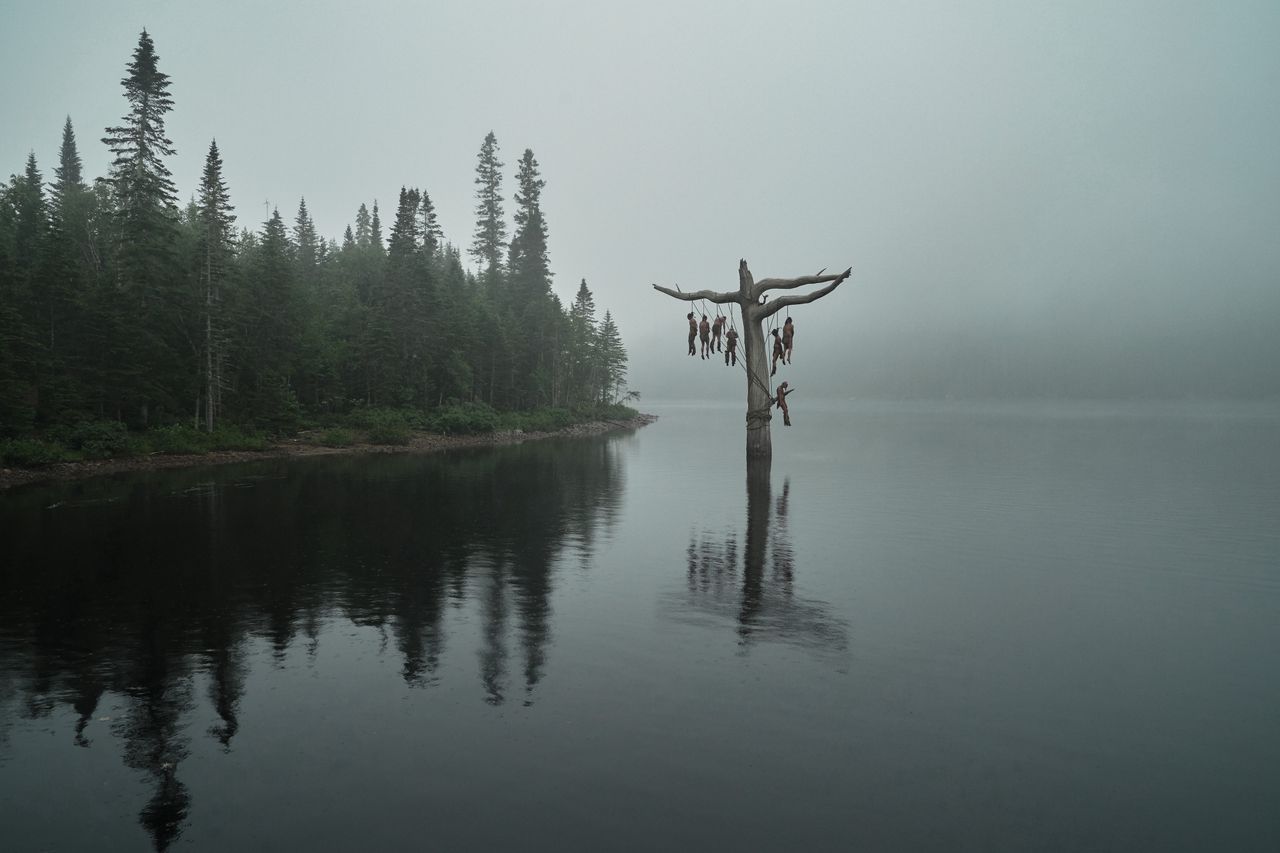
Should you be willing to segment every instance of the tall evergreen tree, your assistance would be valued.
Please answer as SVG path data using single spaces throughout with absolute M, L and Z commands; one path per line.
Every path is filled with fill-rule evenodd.
M 165 133 L 165 116 L 172 108 L 168 75 L 158 71 L 158 59 L 150 35 L 143 30 L 122 84 L 130 108 L 121 125 L 109 128 L 103 140 L 114 155 L 110 179 L 116 203 L 115 265 L 122 295 L 115 320 L 112 352 L 108 355 L 116 369 L 114 396 L 118 407 L 135 408 L 143 424 L 148 421 L 152 403 L 174 403 L 171 379 L 188 372 L 180 369 L 182 346 L 175 346 L 173 338 L 180 333 L 181 302 L 173 255 L 176 232 L 176 190 L 163 157 L 176 153 Z
M 74 204 L 74 197 L 83 194 L 87 190 L 82 179 L 82 163 L 78 151 L 73 127 L 70 116 L 66 116 L 59 156 L 59 165 L 54 169 L 56 179 L 51 188 L 51 207 L 55 214 L 65 219 L 68 204 Z
M 221 408 L 222 376 L 226 361 L 227 328 L 222 291 L 232 257 L 234 218 L 228 190 L 222 175 L 222 162 L 215 139 L 208 150 L 201 182 L 198 205 L 200 280 L 202 285 L 203 315 L 204 422 L 207 430 L 212 431 Z
M 293 238 L 299 270 L 304 275 L 309 275 L 315 268 L 321 249 L 320 241 L 317 235 L 313 221 L 308 211 L 304 196 L 300 201 L 293 231 Z
M 173 222 L 176 211 L 176 192 L 170 171 L 162 158 L 176 153 L 165 133 L 165 116 L 172 108 L 169 76 L 157 70 L 158 60 L 150 35 L 143 29 L 126 77 L 121 81 L 131 108 L 120 126 L 107 128 L 104 139 L 114 156 L 110 179 L 116 192 L 121 240 L 121 273 L 131 284 L 136 276 L 139 284 L 159 278 L 157 267 L 163 264 L 173 238 Z
M 384 251 L 384 247 L 381 223 L 378 204 L 375 198 L 370 221 L 370 245 L 380 253 Z
M 0 253 L 0 323 L 0 355 L 4 356 L 4 364 L 0 364 L 0 413 L 11 419 L 16 428 L 29 428 L 40 406 L 39 391 L 44 355 L 40 342 L 40 269 L 47 236 L 47 214 L 42 178 L 35 155 L 30 153 L 23 174 L 11 176 L 0 215 L 4 219 L 3 247 Z
M 235 390 L 235 404 L 241 419 L 264 426 L 286 425 L 294 417 L 297 403 L 291 383 L 293 365 L 298 349 L 298 330 L 299 314 L 294 285 L 294 270 L 286 227 L 277 208 L 265 224 L 248 264 L 248 276 L 237 317 L 240 327 L 236 336 L 240 354 L 235 360 L 238 375 Z
M 502 270 L 502 257 L 506 242 L 507 231 L 504 216 L 501 187 L 503 163 L 498 159 L 498 146 L 495 135 L 491 130 L 485 137 L 479 152 L 475 179 L 477 203 L 475 210 L 477 221 L 470 253 L 480 264 L 482 273 L 491 276 Z
M 574 300 L 569 309 L 568 343 L 566 349 L 568 364 L 569 382 L 575 403 L 593 401 L 600 398 L 599 375 L 596 355 L 598 336 L 593 295 L 583 278 Z
M 615 402 L 619 395 L 627 373 L 628 357 L 618 329 L 609 311 L 606 311 L 599 330 L 598 359 L 599 369 L 603 380 L 600 401 L 606 404 Z
M 422 236 L 424 251 L 428 257 L 433 257 L 441 251 L 444 245 L 443 232 L 439 224 L 434 206 L 426 190 L 421 191 Z
M 362 248 L 366 248 L 370 245 L 371 237 L 371 221 L 369 212 L 366 204 L 361 203 L 356 215 L 355 228 L 355 241 L 358 246 Z
M 551 277 L 547 248 L 547 230 L 540 204 L 540 195 L 545 182 L 540 176 L 537 162 L 531 150 L 526 148 L 520 161 L 517 179 L 518 188 L 514 198 L 517 206 L 514 215 L 516 230 L 511 242 L 508 267 L 510 284 L 521 306 L 549 294 Z

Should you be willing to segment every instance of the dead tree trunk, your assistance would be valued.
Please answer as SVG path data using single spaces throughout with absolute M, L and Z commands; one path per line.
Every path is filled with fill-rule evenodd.
M 824 275 L 822 270 L 815 275 L 788 279 L 766 279 L 755 283 L 745 260 L 740 260 L 738 291 L 719 292 L 707 290 L 688 292 L 674 290 L 654 284 L 655 289 L 672 297 L 692 302 L 702 300 L 718 304 L 732 303 L 738 305 L 743 324 L 741 343 L 743 348 L 742 359 L 747 375 L 746 449 L 748 459 L 770 459 L 772 452 L 770 424 L 774 399 L 769 381 L 769 357 L 763 326 L 765 320 L 782 309 L 815 301 L 830 293 L 851 274 L 851 267 L 840 274 Z M 812 284 L 826 285 L 806 294 L 785 295 L 766 302 L 768 291 L 793 289 Z

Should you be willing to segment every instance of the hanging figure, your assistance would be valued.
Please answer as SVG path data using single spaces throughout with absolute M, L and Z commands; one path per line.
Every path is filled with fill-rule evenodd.
M 730 327 L 725 336 L 726 343 L 725 354 L 725 364 L 728 365 L 731 363 L 736 366 L 737 362 L 736 353 L 736 349 L 739 335 L 735 328 Z
M 789 315 L 786 319 L 782 329 L 782 341 L 784 349 L 784 355 L 783 362 L 786 364 L 791 364 L 794 336 L 794 328 L 791 317 Z
M 698 327 L 699 337 L 701 344 L 701 354 L 703 359 L 710 358 L 710 333 L 711 325 L 704 313 Z
M 697 324 L 693 312 L 688 312 L 687 317 L 689 324 L 688 347 L 688 354 L 691 356 L 696 355 L 697 351 L 695 345 L 695 340 L 698 331 Z
M 789 387 L 788 382 L 784 381 L 777 386 L 776 392 L 776 406 L 783 412 L 784 425 L 788 426 L 792 426 L 789 415 L 789 409 L 786 401 L 786 397 L 795 390 Z
M 776 375 L 776 371 L 778 360 L 783 356 L 784 352 L 783 342 L 779 335 L 779 331 L 775 328 L 770 332 L 773 337 L 772 360 L 770 376 Z
M 712 352 L 716 352 L 723 351 L 722 336 L 726 319 L 723 315 L 718 315 L 712 324 L 711 329 L 712 342 L 711 347 Z

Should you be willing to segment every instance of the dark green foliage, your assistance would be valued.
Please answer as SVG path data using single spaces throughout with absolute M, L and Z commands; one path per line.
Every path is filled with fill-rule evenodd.
M 475 181 L 477 187 L 476 226 L 470 253 L 480 263 L 483 274 L 487 276 L 495 276 L 502 271 L 502 257 L 506 241 L 506 225 L 503 212 L 501 188 L 501 169 L 503 165 L 498 158 L 498 146 L 495 135 L 491 130 L 484 139 L 478 158 Z
M 374 409 L 365 412 L 360 424 L 365 428 L 367 440 L 372 444 L 395 445 L 408 444 L 411 434 L 411 427 L 405 414 L 399 411 L 386 409 Z
M 209 434 L 189 425 L 171 425 L 151 429 L 146 434 L 145 440 L 150 452 L 166 454 L 195 454 L 207 452 L 210 448 Z
M 124 424 L 117 421 L 82 421 L 71 425 L 55 428 L 50 434 L 50 438 L 68 448 L 80 452 L 85 458 L 106 458 L 127 455 L 135 447 L 135 443 Z
M 563 408 L 539 408 L 528 411 L 504 413 L 501 421 L 503 429 L 514 429 L 526 432 L 549 432 L 564 428 L 576 422 L 577 418 L 571 410 Z
M 467 402 L 446 406 L 436 411 L 429 424 L 430 430 L 446 435 L 490 434 L 499 428 L 500 421 L 498 413 L 491 407 L 482 402 Z
M 345 447 L 353 445 L 356 440 L 354 433 L 347 429 L 339 427 L 335 427 L 326 430 L 321 433 L 318 440 L 320 444 L 331 447 Z
M 41 467 L 62 462 L 78 461 L 79 455 L 56 443 L 30 439 L 11 439 L 9 440 L 0 440 L 0 464 L 18 467 Z
M 585 280 L 567 311 L 553 292 L 541 198 L 546 184 L 530 149 L 517 164 L 513 237 L 503 217 L 502 165 L 494 133 L 487 134 L 478 156 L 476 226 L 470 251 L 481 267 L 476 275 L 463 268 L 461 249 L 447 243 L 428 193 L 403 186 L 385 242 L 378 203 L 361 204 L 340 245 L 319 236 L 303 199 L 289 226 L 276 210 L 258 231 L 238 231 L 218 145 L 211 142 L 195 196 L 181 211 L 166 160 L 174 153 L 164 123 L 173 106 L 151 37 L 142 32 L 122 82 L 128 114 L 103 137 L 113 154 L 109 176 L 86 183 L 71 121 L 68 117 L 48 192 L 34 154 L 0 189 L 0 438 L 49 437 L 44 451 L 25 444 L 12 452 L 23 458 L 101 457 L 138 451 L 191 452 L 225 446 L 263 446 L 260 433 L 286 434 L 303 422 L 342 424 L 399 444 L 416 428 L 456 434 L 491 432 L 504 423 L 532 430 L 554 429 L 581 415 L 580 407 L 616 398 L 626 356 L 610 314 L 601 323 Z M 539 413 L 517 417 L 510 412 L 538 407 Z

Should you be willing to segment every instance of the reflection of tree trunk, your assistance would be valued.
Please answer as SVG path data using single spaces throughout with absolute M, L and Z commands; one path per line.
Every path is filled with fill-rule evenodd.
M 768 545 L 771 505 L 770 458 L 749 457 L 747 469 L 747 507 L 748 521 L 745 542 L 743 593 L 739 632 L 743 636 L 748 635 L 761 606 L 763 569 Z

